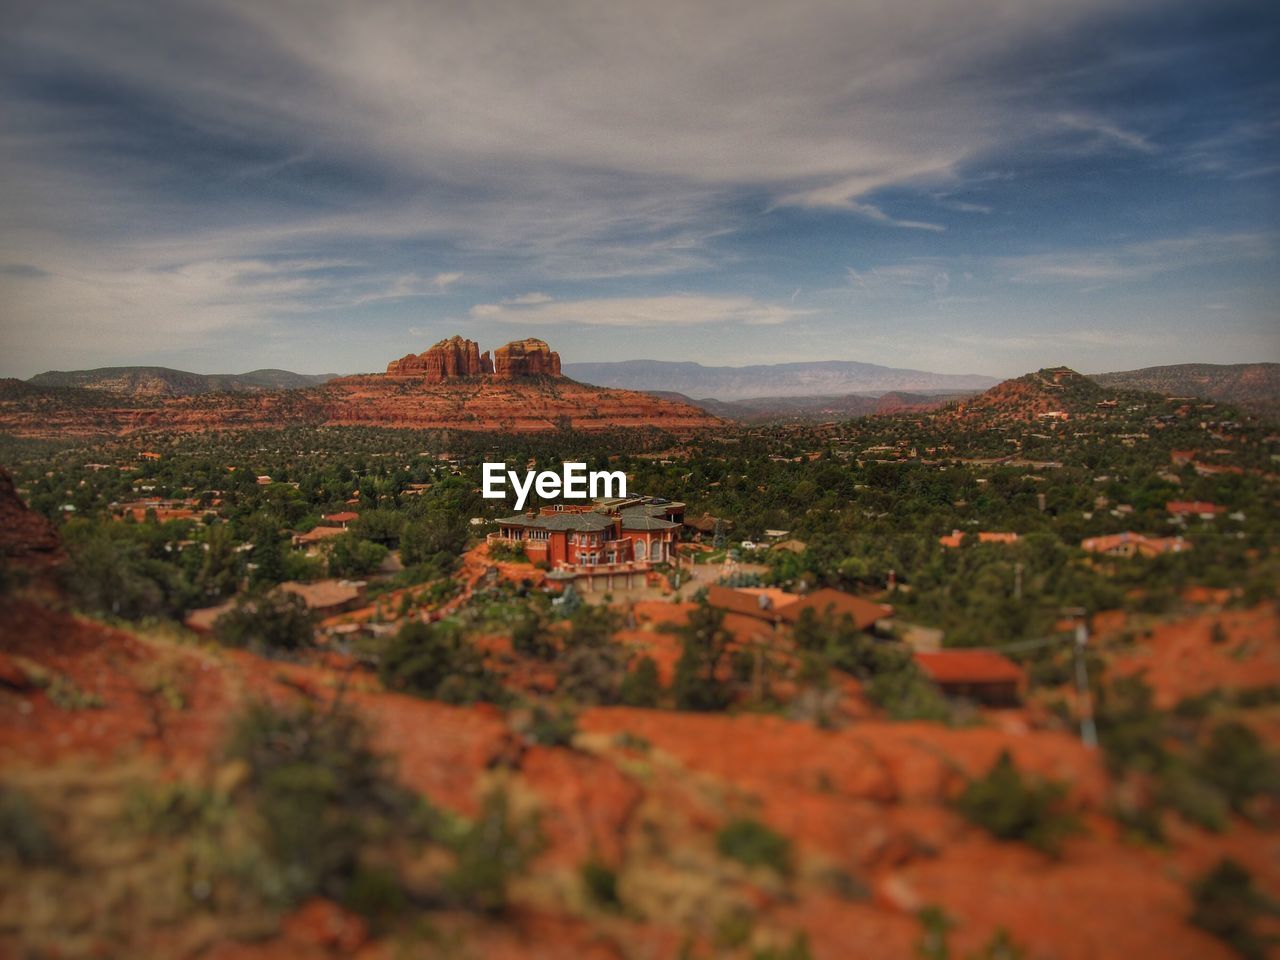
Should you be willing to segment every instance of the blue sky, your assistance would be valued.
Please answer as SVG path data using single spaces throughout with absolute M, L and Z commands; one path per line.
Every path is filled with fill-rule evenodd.
M 490 347 L 523 335 L 544 337 L 569 361 L 648 358 L 735 364 L 841 358 L 945 372 L 1005 376 L 1060 362 L 1091 372 L 1165 363 L 1280 360 L 1280 68 L 1280 7 L 1270 3 L 1067 0 L 922 0 L 910 3 L 559 3 L 131 2 L 0 3 L 0 376 L 136 362 L 220 373 L 275 366 L 306 372 L 370 370 L 457 332 Z

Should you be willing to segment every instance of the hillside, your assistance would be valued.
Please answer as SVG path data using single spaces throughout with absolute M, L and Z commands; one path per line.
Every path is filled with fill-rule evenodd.
M 1109 402 L 1115 395 L 1089 378 L 1066 367 L 1044 369 L 1005 381 L 977 396 L 960 401 L 938 413 L 939 419 L 971 424 L 990 424 L 1012 421 L 1026 422 L 1078 416 L 1096 410 L 1099 404 Z
M 564 364 L 565 374 L 583 382 L 618 388 L 678 393 L 691 397 L 705 397 L 728 401 L 757 398 L 804 397 L 827 397 L 861 393 L 875 395 L 896 391 L 916 393 L 952 393 L 983 390 L 998 383 L 995 378 L 977 375 L 954 375 L 888 367 L 851 361 L 826 361 L 744 366 L 704 366 L 698 363 L 643 360 Z
M 1159 393 L 1169 396 L 1192 396 L 1233 403 L 1253 412 L 1271 415 L 1280 414 L 1280 363 L 1251 363 L 1226 365 L 1190 363 L 1090 375 L 1090 379 L 1105 387 L 1134 389 Z
M 198 395 L 204 393 L 299 389 L 322 384 L 334 378 L 335 374 L 306 375 L 278 369 L 261 369 L 239 374 L 200 374 L 163 367 L 141 366 L 124 366 L 71 371 L 48 371 L 32 377 L 27 382 L 38 387 L 72 387 L 142 397 Z
M 17 436 L 50 438 L 125 434 L 164 429 L 183 432 L 294 426 L 362 425 L 387 427 L 540 432 L 566 428 L 597 430 L 618 427 L 654 427 L 681 432 L 715 426 L 720 421 L 699 408 L 638 392 L 588 386 L 559 375 L 534 372 L 553 367 L 539 355 L 554 356 L 540 341 L 520 341 L 499 349 L 497 372 L 448 374 L 439 358 L 454 348 L 448 340 L 411 359 L 407 373 L 404 360 L 391 362 L 392 373 L 335 378 L 320 386 L 292 389 L 190 394 L 184 396 L 144 395 L 78 387 L 49 387 L 13 380 L 0 382 L 0 431 Z
M 798 396 L 762 397 L 743 400 L 724 401 L 713 398 L 693 399 L 675 392 L 646 391 L 657 397 L 692 404 L 718 417 L 755 423 L 777 420 L 796 421 L 823 421 L 873 415 L 928 411 L 938 409 L 970 393 L 929 395 L 893 391 L 876 397 L 859 394 L 828 396 Z

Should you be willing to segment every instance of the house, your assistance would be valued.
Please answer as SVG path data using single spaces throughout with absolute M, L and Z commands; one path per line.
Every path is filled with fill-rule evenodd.
M 1089 538 L 1082 541 L 1081 548 L 1088 552 L 1120 557 L 1131 557 L 1139 555 L 1149 557 L 1170 553 L 1179 553 L 1189 551 L 1193 545 L 1179 537 L 1155 538 L 1127 531 L 1122 533 Z
M 959 548 L 962 544 L 965 536 L 964 532 L 958 529 L 953 529 L 952 533 L 939 538 L 939 542 L 943 547 L 952 549 Z
M 916 665 L 946 696 L 972 699 L 986 706 L 1003 707 L 1019 705 L 1024 685 L 1024 674 L 1018 666 L 1002 655 L 991 651 L 953 649 L 931 652 L 917 651 L 912 655 Z
M 689 531 L 695 541 L 700 541 L 704 536 L 710 537 L 715 534 L 717 524 L 719 524 L 722 532 L 726 534 L 733 527 L 732 522 L 705 514 L 695 518 L 684 518 L 683 523 L 684 527 Z
M 321 520 L 321 524 L 336 527 L 344 530 L 348 529 L 349 524 L 353 522 L 359 518 L 359 514 L 352 511 L 344 511 L 332 514 L 322 515 Z
M 360 604 L 364 594 L 365 583 L 361 581 L 326 579 L 312 582 L 303 582 L 293 581 L 282 583 L 278 588 L 281 592 L 290 593 L 300 597 L 305 603 L 308 610 L 323 618 L 347 611 Z
M 807 548 L 807 544 L 803 541 L 796 539 L 787 539 L 770 545 L 770 551 L 779 551 L 797 554 L 803 553 Z
M 806 610 L 812 610 L 817 616 L 838 618 L 848 615 L 859 630 L 867 630 L 875 626 L 879 621 L 892 617 L 895 611 L 892 606 L 875 602 L 830 588 L 822 588 L 784 606 L 779 612 L 780 620 L 789 625 L 794 625 Z
M 1204 520 L 1213 520 L 1217 515 L 1226 512 L 1226 507 L 1207 502 L 1199 501 L 1171 501 L 1166 503 L 1166 510 L 1171 515 L 1177 517 L 1197 516 Z
M 310 551 L 322 543 L 342 535 L 346 532 L 345 528 L 332 526 L 318 526 L 308 532 L 294 535 L 292 541 L 294 547 L 306 548 Z
M 984 532 L 978 532 L 978 539 L 980 543 L 1001 543 L 1006 544 L 1018 542 L 1019 536 L 1017 533 L 1007 532 Z
M 626 500 L 600 501 L 593 507 L 552 506 L 537 513 L 519 514 L 497 520 L 498 532 L 489 535 L 488 542 L 520 547 L 531 562 L 544 563 L 560 574 L 559 579 L 586 574 L 588 590 L 594 582 L 594 574 L 604 574 L 609 588 L 613 586 L 612 574 L 624 574 L 626 586 L 631 586 L 631 574 L 646 571 L 654 564 L 673 561 L 682 523 L 670 517 L 682 515 L 683 505 L 656 498 L 630 498 Z
M 733 613 L 774 624 L 780 624 L 782 620 L 780 611 L 799 599 L 794 595 L 781 590 L 769 588 L 734 588 L 718 585 L 708 585 L 706 599 L 708 604 L 729 613 Z

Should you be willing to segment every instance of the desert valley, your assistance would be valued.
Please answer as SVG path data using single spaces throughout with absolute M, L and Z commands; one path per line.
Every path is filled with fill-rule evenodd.
M 723 419 L 685 402 L 571 381 L 546 343 L 526 339 L 489 354 L 455 336 L 372 375 L 191 395 L 9 382 L 1 416 L 4 617 L 0 620 L 1 942 L 32 955 L 221 957 L 438 956 L 834 958 L 1099 956 L 1262 957 L 1274 927 L 1280 687 L 1275 423 L 1213 399 L 1106 386 L 1064 368 L 1045 369 L 974 394 L 852 419 Z M 482 460 L 524 467 L 578 460 L 626 473 L 629 496 L 584 503 L 536 499 L 522 512 L 479 497 Z

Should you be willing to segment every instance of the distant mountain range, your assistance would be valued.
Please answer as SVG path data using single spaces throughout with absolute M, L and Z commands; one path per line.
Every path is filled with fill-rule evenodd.
M 1228 365 L 1204 364 L 1186 364 L 1152 367 L 1128 371 L 1091 375 L 1091 379 L 1104 387 L 1134 389 L 1172 395 L 1202 397 L 1235 404 L 1255 412 L 1273 415 L 1280 414 L 1280 363 L 1249 363 Z
M 857 394 L 826 396 L 766 397 L 727 401 L 710 398 L 694 399 L 679 393 L 667 391 L 646 391 L 657 397 L 693 405 L 721 418 L 750 422 L 781 420 L 827 421 L 872 415 L 928 411 L 940 408 L 950 402 L 972 395 L 978 391 L 944 394 L 913 394 L 894 391 L 874 397 Z
M 716 368 L 692 362 L 634 361 L 564 364 L 563 373 L 576 381 L 608 387 L 637 390 L 696 406 L 717 416 L 738 420 L 829 419 L 935 408 L 995 386 L 998 380 L 980 375 L 948 375 L 848 361 L 828 361 Z M 130 366 L 41 373 L 25 382 L 36 387 L 79 388 L 138 398 L 182 397 L 209 393 L 292 390 L 322 385 L 335 378 L 334 374 L 308 375 L 266 368 L 241 374 L 200 374 L 163 367 Z M 1196 396 L 1235 404 L 1259 414 L 1280 416 L 1280 363 L 1225 364 L 1184 364 L 1088 375 L 1103 388 L 1140 390 L 1172 395 Z
M 336 374 L 305 375 L 277 369 L 260 369 L 241 374 L 200 374 L 163 367 L 125 366 L 73 371 L 49 371 L 30 378 L 29 384 L 45 387 L 71 387 L 105 391 L 133 396 L 174 397 L 209 393 L 296 389 L 319 385 L 335 378 Z
M 634 360 L 614 362 L 563 364 L 563 374 L 579 381 L 604 386 L 671 393 L 729 401 L 763 398 L 847 396 L 854 393 L 875 396 L 894 391 L 926 394 L 982 391 L 1000 382 L 995 378 L 978 375 L 954 375 L 888 367 L 852 361 L 824 361 L 745 366 L 705 366 L 692 362 Z

